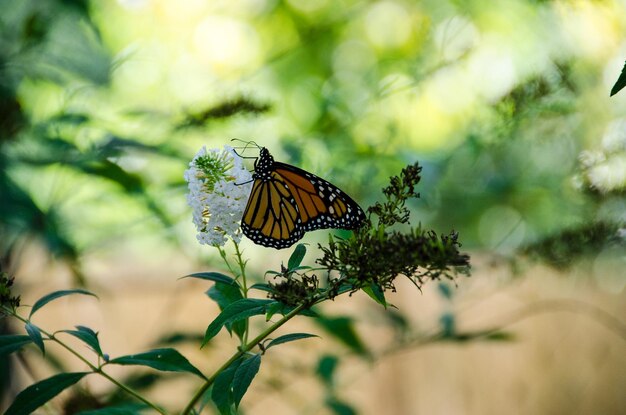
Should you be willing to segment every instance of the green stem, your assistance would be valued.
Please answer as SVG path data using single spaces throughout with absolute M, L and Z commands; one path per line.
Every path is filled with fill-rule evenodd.
M 237 242 L 234 242 L 236 254 L 237 262 L 239 266 L 241 272 L 240 277 L 241 275 L 241 281 L 242 293 L 244 298 L 248 298 L 248 291 L 246 274 L 245 269 L 245 261 L 243 261 L 240 249 Z M 241 346 L 245 345 L 248 341 L 249 327 L 249 319 L 245 319 L 245 328 L 242 340 L 241 341 Z
M 240 272 L 237 272 L 228 260 L 225 250 L 221 246 L 217 245 L 215 246 L 217 247 L 221 257 L 226 265 L 231 274 L 234 276 L 242 292 L 242 297 L 247 298 L 248 289 L 247 285 L 247 281 L 245 271 L 245 261 L 243 261 L 239 247 L 237 242 L 233 241 L 235 247 L 237 262 Z M 242 347 L 246 344 L 248 337 L 248 319 L 245 319 L 245 329 L 242 337 L 240 341 L 240 347 Z
M 97 373 L 110 381 L 123 391 L 149 406 L 161 414 L 167 415 L 167 412 L 145 398 L 138 393 L 109 375 L 100 368 L 94 365 L 78 352 L 54 335 L 38 327 L 40 332 L 47 336 L 51 340 L 55 342 L 64 348 L 84 363 L 95 373 Z M 29 323 L 29 321 L 16 313 L 16 312 L 3 306 L 3 310 L 24 323 Z
M 256 346 L 269 335 L 280 327 L 300 312 L 310 304 L 304 303 L 295 308 L 276 323 L 266 329 L 244 346 L 240 347 L 238 351 L 226 362 L 210 377 L 207 380 L 195 394 L 191 400 L 181 413 L 181 415 L 188 415 L 192 411 L 195 404 L 203 395 L 214 382 L 218 375 L 229 367 L 236 360 Z

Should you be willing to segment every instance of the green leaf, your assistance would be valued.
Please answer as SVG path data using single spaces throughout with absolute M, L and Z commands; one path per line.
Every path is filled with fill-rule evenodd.
M 104 356 L 99 343 L 98 334 L 91 329 L 87 327 L 78 325 L 80 326 L 75 326 L 77 330 L 62 330 L 60 331 L 71 335 L 79 339 L 85 343 L 95 352 L 100 356 Z
M 43 355 L 45 355 L 45 348 L 43 339 L 39 328 L 31 323 L 29 322 L 25 324 L 25 329 L 29 337 L 42 352 Z
M 261 354 L 255 354 L 254 356 L 242 362 L 237 369 L 232 383 L 233 393 L 233 399 L 236 407 L 238 407 L 241 401 L 252 381 L 258 372 L 261 362 Z
M 233 402 L 232 397 L 232 382 L 236 372 L 240 365 L 245 359 L 242 357 L 236 360 L 226 369 L 217 376 L 212 387 L 211 398 L 222 415 L 229 415 L 231 406 Z
M 83 289 L 74 289 L 70 290 L 62 290 L 53 292 L 39 299 L 33 306 L 30 313 L 29 320 L 35 312 L 44 306 L 51 301 L 64 296 L 75 294 L 89 295 L 98 298 L 95 294 Z
M 209 297 L 217 303 L 221 310 L 225 308 L 229 305 L 235 302 L 244 298 L 237 284 L 227 284 L 220 282 L 215 282 L 217 283 L 213 286 L 206 292 Z
M 130 403 L 128 404 L 124 404 L 117 406 L 113 406 L 99 409 L 83 411 L 79 412 L 78 415 L 134 415 L 143 410 L 150 408 L 146 405 L 141 403 Z
M 326 355 L 319 359 L 317 370 L 317 373 L 327 386 L 331 386 L 333 381 L 334 373 L 339 361 L 337 357 L 332 355 Z
M 207 295 L 219 305 L 221 311 L 223 310 L 229 305 L 239 300 L 243 299 L 243 296 L 238 285 L 236 284 L 227 284 L 220 282 L 216 282 L 216 284 L 207 291 Z M 225 324 L 226 327 L 230 334 L 233 330 L 237 336 L 241 339 L 246 331 L 247 325 L 245 321 L 237 321 L 237 322 Z
M 237 285 L 236 281 L 232 278 L 223 274 L 215 272 L 202 272 L 186 275 L 180 279 L 187 278 L 195 278 L 212 281 L 232 285 Z
M 274 300 L 256 299 L 242 299 L 227 306 L 210 324 L 207 328 L 202 345 L 203 346 L 219 332 L 224 325 L 247 318 L 254 315 L 265 314 L 265 311 L 268 305 L 275 302 Z
M 306 253 L 306 248 L 304 244 L 298 244 L 290 257 L 288 261 L 288 270 L 293 271 L 296 267 L 300 266 L 301 263 Z
M 494 341 L 510 341 L 515 340 L 515 336 L 510 332 L 499 331 L 495 331 L 487 334 L 484 336 L 485 340 Z
M 266 292 L 273 292 L 272 288 L 267 284 L 265 283 L 255 283 L 248 289 L 254 289 Z
M 335 397 L 331 397 L 326 400 L 326 405 L 331 409 L 334 414 L 339 415 L 355 415 L 358 413 L 351 406 L 344 402 L 339 400 Z
M 53 398 L 66 388 L 77 382 L 91 372 L 77 372 L 75 373 L 62 373 L 41 381 L 30 386 L 19 393 L 11 405 L 5 413 L 5 415 L 27 415 L 31 414 L 38 408 Z
M 369 285 L 371 286 L 361 288 L 363 291 L 376 302 L 386 308 L 388 304 L 387 303 L 383 291 L 378 284 L 373 283 Z
M 0 357 L 3 357 L 12 353 L 18 350 L 23 346 L 32 342 L 31 337 L 27 335 L 4 335 L 0 337 Z
M 184 343 L 197 343 L 202 342 L 203 336 L 197 333 L 185 332 L 173 332 L 164 335 L 157 340 L 152 344 L 159 345 L 176 345 Z
M 193 373 L 205 379 L 204 375 L 196 368 L 182 355 L 174 349 L 167 348 L 155 349 L 148 352 L 131 355 L 123 356 L 110 360 L 108 364 L 131 365 L 138 365 L 147 366 L 161 371 L 184 372 Z
M 456 320 L 454 314 L 447 312 L 440 316 L 440 321 L 442 336 L 446 338 L 454 338 L 456 334 Z
M 369 353 L 360 339 L 354 327 L 353 322 L 349 317 L 340 317 L 334 318 L 326 317 L 322 317 L 315 320 L 315 322 L 325 329 L 329 333 L 335 337 L 338 340 L 348 347 L 354 352 L 360 355 L 369 355 Z
M 625 64 L 618 79 L 615 84 L 612 88 L 610 93 L 610 97 L 614 95 L 626 86 L 626 62 Z
M 266 346 L 266 350 L 274 346 L 285 343 L 301 339 L 315 337 L 320 337 L 314 334 L 302 333 L 293 333 L 291 334 L 283 335 L 273 340 Z
M 449 285 L 443 282 L 440 282 L 437 287 L 438 287 L 438 290 L 442 297 L 448 300 L 452 299 L 453 295 L 453 292 Z

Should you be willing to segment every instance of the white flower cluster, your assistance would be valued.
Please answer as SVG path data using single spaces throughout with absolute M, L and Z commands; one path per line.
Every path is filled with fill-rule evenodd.
M 242 160 L 231 147 L 225 145 L 223 150 L 215 149 L 208 150 L 204 147 L 195 155 L 184 175 L 185 179 L 188 183 L 189 192 L 187 196 L 188 204 L 193 208 L 193 221 L 198 231 L 197 238 L 201 244 L 223 246 L 226 242 L 228 236 L 236 242 L 240 241 L 242 235 L 240 224 L 251 190 L 252 175 L 243 165 Z

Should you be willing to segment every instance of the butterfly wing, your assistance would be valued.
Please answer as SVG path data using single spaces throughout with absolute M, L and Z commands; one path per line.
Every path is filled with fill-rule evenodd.
M 247 205 L 242 220 L 242 229 L 245 235 L 257 244 L 278 249 L 289 247 L 303 236 L 305 231 L 301 228 L 297 204 L 286 185 L 279 176 L 272 173 L 272 180 L 255 179 Z
M 291 165 L 266 160 L 255 169 L 256 175 L 248 202 L 242 220 L 242 230 L 246 236 L 258 244 L 279 249 L 289 247 L 299 240 L 307 231 L 330 228 L 353 229 L 359 228 L 365 218 L 365 214 L 358 204 L 346 194 L 335 186 L 317 176 Z M 262 154 L 260 161 L 264 161 Z
M 287 185 L 298 209 L 299 217 L 299 226 L 305 231 L 330 228 L 349 229 L 356 229 L 361 226 L 365 218 L 364 212 L 354 200 L 344 192 L 329 182 L 311 173 L 287 164 L 275 162 L 275 172 Z

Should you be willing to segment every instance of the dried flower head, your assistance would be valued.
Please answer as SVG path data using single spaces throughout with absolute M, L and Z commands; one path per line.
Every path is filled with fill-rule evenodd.
M 367 224 L 356 232 L 352 239 L 330 239 L 328 247 L 320 246 L 324 256 L 316 262 L 329 271 L 338 271 L 342 282 L 351 286 L 353 290 L 374 286 L 381 291 L 395 290 L 394 281 L 399 276 L 407 276 L 418 288 L 428 279 L 452 278 L 457 274 L 469 274 L 469 256 L 460 252 L 457 232 L 439 236 L 433 230 L 424 230 L 419 226 L 404 232 L 389 229 L 396 224 L 408 224 L 410 213 L 405 204 L 408 199 L 420 196 L 414 189 L 420 180 L 421 167 L 416 163 L 404 168 L 399 176 L 390 177 L 390 185 L 383 189 L 386 200 L 369 208 Z M 373 226 L 372 214 L 377 217 L 377 226 Z
M 10 277 L 6 272 L 0 272 L 0 305 L 9 307 L 13 309 L 19 306 L 20 302 L 20 296 L 11 296 L 11 288 L 14 282 L 14 277 Z
M 318 278 L 315 274 L 309 275 L 289 271 L 285 266 L 281 266 L 281 272 L 276 274 L 274 278 L 278 282 L 267 282 L 270 288 L 269 297 L 289 306 L 295 306 L 302 303 L 310 303 L 319 292 L 319 282 Z
M 188 203 L 193 208 L 193 221 L 198 231 L 197 238 L 201 244 L 224 246 L 228 237 L 236 242 L 240 241 L 242 235 L 240 223 L 251 189 L 252 175 L 243 165 L 242 160 L 231 147 L 225 145 L 223 150 L 215 149 L 208 150 L 204 147 L 196 154 L 184 176 L 188 184 L 189 192 L 187 197 Z

